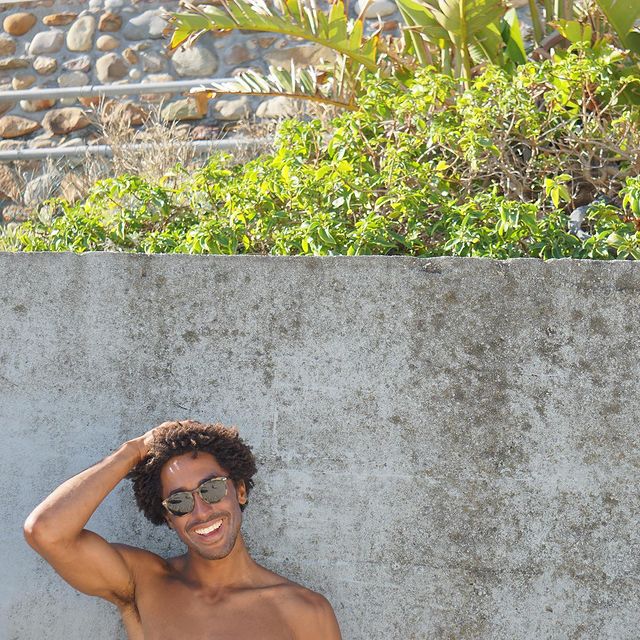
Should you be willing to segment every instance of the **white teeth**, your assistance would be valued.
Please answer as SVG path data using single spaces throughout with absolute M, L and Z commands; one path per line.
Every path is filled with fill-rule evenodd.
M 206 535 L 218 529 L 222 524 L 222 520 L 220 520 L 208 527 L 201 529 L 196 529 L 195 532 L 201 535 Z

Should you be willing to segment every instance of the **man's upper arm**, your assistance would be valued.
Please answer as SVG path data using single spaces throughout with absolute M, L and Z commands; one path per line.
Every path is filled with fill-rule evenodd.
M 341 634 L 335 614 L 331 605 L 324 597 L 319 596 L 319 601 L 316 607 L 316 612 L 318 628 L 323 630 L 318 637 L 327 640 L 341 640 Z
M 86 594 L 101 597 L 117 604 L 121 604 L 133 601 L 135 590 L 134 572 L 132 565 L 133 548 L 109 543 L 97 534 L 84 529 L 75 541 L 36 547 L 36 549 L 64 580 L 76 589 Z
M 299 631 L 300 637 L 306 640 L 341 640 L 341 634 L 336 617 L 331 605 L 326 598 L 319 594 L 313 592 L 309 592 L 304 596 L 305 604 L 301 607 L 299 616 L 296 616 L 300 623 Z

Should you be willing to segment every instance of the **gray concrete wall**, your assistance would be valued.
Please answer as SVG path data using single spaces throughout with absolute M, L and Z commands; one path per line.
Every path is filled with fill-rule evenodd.
M 96 461 L 121 442 L 168 418 L 192 417 L 235 424 L 253 446 L 262 464 L 244 526 L 250 549 L 261 563 L 324 593 L 334 605 L 346 640 L 603 638 L 621 640 L 639 637 L 640 470 L 638 375 L 640 264 L 578 261 L 494 261 L 463 259 L 207 257 L 106 255 L 0 254 L 0 403 L 2 502 L 0 529 L 4 575 L 0 583 L 0 639 L 103 640 L 123 637 L 113 607 L 69 589 L 23 542 L 20 525 L 31 508 L 59 482 Z M 136 511 L 126 482 L 95 515 L 90 525 L 105 537 L 167 553 L 181 552 L 168 530 L 152 528 Z

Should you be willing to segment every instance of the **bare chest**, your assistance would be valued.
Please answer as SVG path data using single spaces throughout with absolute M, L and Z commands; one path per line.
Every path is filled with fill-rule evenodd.
M 186 587 L 178 581 L 169 580 L 139 594 L 135 615 L 128 615 L 123 611 L 123 619 L 130 640 L 175 640 L 182 637 L 191 640 L 287 640 L 297 640 L 290 625 L 273 599 L 259 592 L 249 591 L 216 597 Z

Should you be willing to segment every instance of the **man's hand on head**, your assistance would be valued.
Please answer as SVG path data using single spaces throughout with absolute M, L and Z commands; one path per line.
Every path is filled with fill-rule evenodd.
M 138 448 L 141 463 L 146 457 L 148 457 L 153 446 L 155 434 L 166 425 L 171 423 L 165 422 L 154 427 L 141 436 L 131 441 L 134 442 Z
M 149 454 L 154 441 L 154 432 L 158 427 L 154 427 L 141 436 L 132 440 L 137 445 L 139 453 L 139 459 L 141 463 Z

